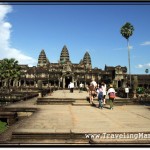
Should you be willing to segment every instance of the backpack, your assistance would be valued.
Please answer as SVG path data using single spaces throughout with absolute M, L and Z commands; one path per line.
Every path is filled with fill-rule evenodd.
M 98 100 L 102 100 L 103 98 L 103 92 L 101 90 L 98 94 Z
M 110 92 L 109 94 L 109 98 L 112 99 L 116 98 L 115 97 L 115 92 Z

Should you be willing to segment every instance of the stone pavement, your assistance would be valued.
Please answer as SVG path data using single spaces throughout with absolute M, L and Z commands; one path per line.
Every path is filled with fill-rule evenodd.
M 54 133 L 62 132 L 66 132 L 89 133 L 105 133 L 122 132 L 120 133 L 127 132 L 143 132 L 150 133 L 150 106 L 138 105 L 131 105 L 115 106 L 113 110 L 108 109 L 110 105 L 106 105 L 104 109 L 102 110 L 90 105 L 88 106 L 83 106 L 77 105 L 79 106 L 69 105 L 36 105 L 36 98 L 25 101 L 20 102 L 7 107 L 33 107 L 38 109 L 37 111 L 25 119 L 21 121 L 21 123 L 16 125 L 18 127 L 13 126 L 15 132 L 39 132 L 37 133 L 44 132 L 56 132 Z M 59 90 L 53 92 L 52 95 L 48 95 L 45 97 L 58 98 L 74 98 L 78 99 L 85 100 L 85 103 L 88 103 L 86 99 L 88 93 L 84 91 L 80 94 L 77 90 L 70 94 L 69 90 Z M 5 133 L 0 137 L 0 141 L 5 141 L 2 140 L 2 136 L 5 136 Z M 11 140 L 8 137 L 7 139 Z
M 73 94 L 72 92 L 71 94 L 69 90 L 57 90 L 59 91 L 55 91 L 50 95 L 45 96 L 48 98 L 48 97 L 53 98 L 67 98 L 82 99 L 87 99 L 85 98 L 89 96 L 88 93 L 89 92 L 83 91 L 79 93 L 79 90 L 74 90 Z M 105 97 L 108 98 L 108 96 Z M 115 98 L 118 99 L 118 97 Z M 95 99 L 97 99 L 96 97 Z

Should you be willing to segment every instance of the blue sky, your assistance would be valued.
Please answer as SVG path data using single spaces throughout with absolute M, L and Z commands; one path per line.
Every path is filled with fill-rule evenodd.
M 44 5 L 29 5 L 15 5 L 9 2 L 9 5 L 0 5 L 0 54 L 1 52 L 0 59 L 7 57 L 15 57 L 22 64 L 37 65 L 37 61 L 41 50 L 44 49 L 50 62 L 58 62 L 62 48 L 65 44 L 69 51 L 71 63 L 79 63 L 87 50 L 91 57 L 93 68 L 97 67 L 104 70 L 105 64 L 111 66 L 115 66 L 119 65 L 128 67 L 128 60 L 127 43 L 126 39 L 121 36 L 120 29 L 126 22 L 130 22 L 134 26 L 135 30 L 133 34 L 129 39 L 131 52 L 131 74 L 145 74 L 145 70 L 146 68 L 150 69 L 150 29 L 149 31 L 150 23 L 149 15 L 150 13 L 150 5 L 131 5 L 129 2 L 128 5 L 115 5 L 115 3 L 112 5 L 102 5 L 102 3 L 95 5 L 84 5 L 80 3 L 77 5 L 72 4 L 70 5 L 57 5 L 50 5 L 52 4 Z

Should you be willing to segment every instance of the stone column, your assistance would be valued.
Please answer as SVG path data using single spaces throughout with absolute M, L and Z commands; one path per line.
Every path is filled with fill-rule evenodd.
M 74 76 L 72 76 L 72 81 L 74 84 Z
M 60 81 L 59 79 L 58 87 L 60 88 Z
M 36 87 L 36 81 L 34 81 L 34 87 Z
M 75 86 L 77 89 L 77 81 L 75 81 Z
M 113 83 L 113 84 L 117 89 L 118 87 L 118 80 L 114 80 Z
M 63 77 L 63 88 L 65 88 L 65 77 Z
M 7 82 L 5 80 L 4 82 L 4 87 L 8 86 L 7 85 Z
M 137 98 L 136 94 L 136 90 L 138 86 L 138 77 L 136 76 L 134 76 L 134 80 L 133 91 L 134 95 L 133 98 Z
M 15 80 L 13 80 L 13 87 L 15 87 Z
M 18 84 L 19 88 L 21 85 L 21 81 L 19 79 Z
M 86 82 L 84 82 L 84 89 L 86 86 Z
M 24 78 L 24 88 L 26 85 L 26 80 Z

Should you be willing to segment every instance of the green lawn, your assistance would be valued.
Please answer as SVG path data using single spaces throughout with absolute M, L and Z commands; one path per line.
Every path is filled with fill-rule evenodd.
M 5 122 L 0 121 L 0 134 L 6 130 L 7 128 L 7 123 Z

